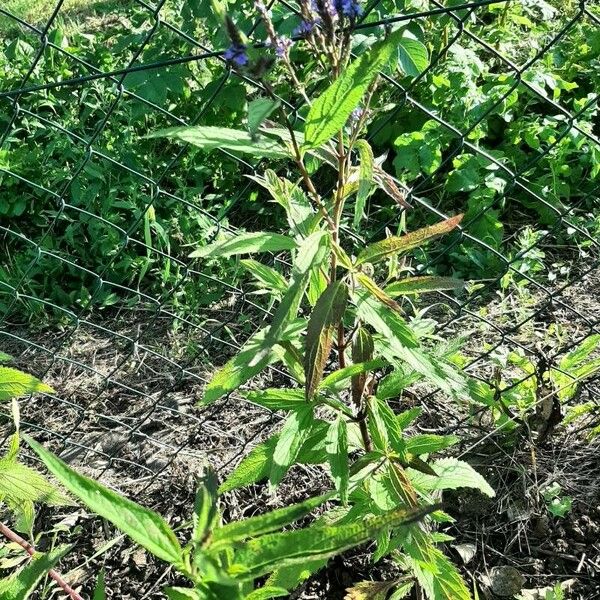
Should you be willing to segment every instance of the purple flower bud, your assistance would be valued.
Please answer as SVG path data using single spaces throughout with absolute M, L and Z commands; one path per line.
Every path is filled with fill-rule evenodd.
M 246 46 L 239 44 L 233 44 L 225 51 L 223 55 L 225 59 L 232 62 L 240 67 L 244 66 L 248 64 L 249 60 L 248 56 L 246 52 Z
M 292 45 L 292 40 L 285 36 L 281 36 L 276 39 L 275 50 L 276 55 L 280 58 L 283 58 L 288 53 L 289 49 Z
M 336 8 L 339 13 L 352 19 L 361 16 L 363 12 L 363 9 L 358 0 L 335 0 Z
M 354 109 L 351 114 L 349 120 L 349 122 L 353 125 L 357 124 L 363 117 L 365 113 L 365 112 L 364 108 L 359 107 L 355 109 Z
M 311 34 L 315 26 L 315 22 L 311 22 L 303 20 L 293 31 L 293 35 L 296 36 L 305 37 Z

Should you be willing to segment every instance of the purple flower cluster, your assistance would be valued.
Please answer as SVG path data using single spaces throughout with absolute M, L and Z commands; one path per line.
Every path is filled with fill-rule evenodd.
M 361 16 L 363 12 L 363 9 L 358 0 L 335 0 L 335 7 L 337 12 L 351 19 Z
M 303 20 L 293 31 L 294 36 L 302 37 L 306 37 L 312 33 L 314 29 L 317 24 L 315 21 L 307 21 Z
M 363 14 L 363 9 L 359 0 L 310 0 L 305 6 L 303 13 L 304 18 L 300 24 L 293 31 L 293 36 L 306 37 L 311 34 L 316 26 L 329 23 L 331 25 L 337 21 L 345 17 L 351 20 L 355 19 Z
M 357 107 L 359 108 L 354 109 L 351 114 L 350 117 L 350 123 L 355 124 L 362 119 L 365 113 L 365 110 L 361 107 Z
M 248 56 L 246 52 L 246 46 L 242 44 L 232 44 L 224 53 L 223 55 L 225 59 L 232 62 L 239 67 L 245 66 L 248 64 L 249 60 Z

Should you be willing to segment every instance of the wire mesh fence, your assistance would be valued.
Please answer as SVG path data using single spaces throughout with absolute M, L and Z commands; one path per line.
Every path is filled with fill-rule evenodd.
M 236 351 L 271 308 L 238 282 L 243 278 L 188 259 L 190 238 L 206 243 L 224 230 L 249 227 L 269 215 L 249 207 L 258 189 L 246 176 L 259 173 L 261 167 L 223 150 L 209 159 L 192 148 L 148 140 L 142 136 L 159 127 L 240 120 L 245 97 L 262 84 L 231 69 L 223 57 L 225 40 L 212 32 L 204 3 L 178 1 L 97 3 L 74 13 L 68 2 L 58 1 L 34 18 L 18 3 L 0 6 L 0 39 L 5 50 L 0 83 L 0 349 L 16 357 L 18 364 L 52 384 L 57 392 L 23 405 L 23 425 L 41 434 L 65 458 L 137 497 L 163 490 L 178 475 L 199 473 L 208 459 L 223 474 L 275 423 L 278 417 L 232 396 L 205 409 L 195 406 L 212 369 Z M 493 376 L 487 359 L 495 353 L 521 350 L 535 369 L 512 379 L 501 395 L 559 365 L 563 356 L 600 332 L 598 310 L 600 244 L 592 215 L 600 203 L 596 164 L 600 164 L 600 146 L 596 90 L 568 102 L 555 90 L 569 88 L 561 81 L 545 82 L 539 66 L 566 49 L 582 31 L 600 30 L 597 2 L 571 2 L 560 8 L 522 1 L 531 10 L 546 10 L 547 32 L 538 45 L 523 40 L 507 51 L 489 24 L 519 2 L 406 2 L 402 11 L 392 2 L 373 0 L 366 7 L 353 33 L 357 42 L 383 27 L 420 25 L 425 39 L 439 39 L 425 69 L 402 79 L 384 73 L 380 91 L 388 104 L 367 132 L 373 143 L 393 129 L 400 138 L 407 131 L 401 122 L 409 110 L 440 141 L 417 176 L 403 178 L 400 163 L 397 183 L 423 221 L 448 216 L 449 207 L 438 192 L 450 175 L 469 179 L 472 160 L 493 179 L 494 193 L 471 201 L 459 236 L 429 255 L 419 267 L 425 274 L 454 256 L 452 266 L 474 283 L 468 295 L 438 294 L 434 303 L 420 303 L 435 316 L 439 333 L 450 338 L 471 331 L 466 369 L 487 383 Z M 518 93 L 547 121 L 541 132 L 522 133 L 531 150 L 518 165 L 495 150 L 489 123 L 500 110 L 508 112 Z M 467 115 L 442 109 L 432 96 L 432 76 L 444 95 L 444 78 L 458 77 L 465 69 L 468 60 L 495 78 L 495 84 L 458 90 L 476 108 Z M 371 206 L 369 235 L 347 229 L 349 235 L 375 240 L 396 229 L 406 210 L 389 201 Z M 430 389 L 419 400 L 439 412 L 439 432 L 466 428 L 474 416 L 459 416 Z M 560 180 L 551 165 L 563 157 L 563 141 L 569 140 L 568 168 L 577 170 L 577 185 L 567 189 L 536 180 L 541 168 Z M 497 235 L 481 231 L 491 214 L 507 204 L 524 213 Z M 250 39 L 263 44 L 256 16 L 244 5 L 240 24 Z M 598 403 L 598 381 L 593 375 L 579 385 L 576 399 Z M 568 265 L 538 272 L 534 266 L 561 254 Z M 298 13 L 294 3 L 280 0 L 269 5 L 277 15 Z M 549 326 L 565 328 L 558 344 L 546 345 Z M 301 128 L 303 107 L 281 97 Z M 465 201 L 480 183 L 467 181 L 459 191 Z M 544 222 L 529 238 L 522 232 L 543 218 Z M 483 439 L 477 434 L 466 452 Z

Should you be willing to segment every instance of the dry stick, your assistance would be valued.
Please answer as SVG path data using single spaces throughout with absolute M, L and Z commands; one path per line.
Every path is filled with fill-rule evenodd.
M 28 542 L 4 524 L 5 523 L 0 522 L 0 533 L 9 540 L 19 545 L 32 557 L 35 553 L 35 548 Z M 51 570 L 47 573 L 67 595 L 73 600 L 85 600 L 76 591 L 72 589 L 68 583 L 62 578 L 60 574 L 53 570 Z

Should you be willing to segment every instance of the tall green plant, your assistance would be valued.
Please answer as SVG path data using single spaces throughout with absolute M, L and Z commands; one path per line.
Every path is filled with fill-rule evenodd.
M 247 341 L 241 352 L 216 372 L 204 391 L 203 404 L 209 404 L 246 384 L 267 367 L 282 361 L 294 382 L 290 387 L 244 391 L 248 400 L 286 415 L 281 430 L 251 452 L 219 490 L 223 492 L 267 478 L 275 487 L 295 463 L 327 464 L 341 505 L 334 527 L 355 527 L 398 510 L 418 513 L 446 489 L 472 486 L 491 496 L 494 490 L 467 464 L 450 458 L 431 460 L 431 456 L 457 442 L 456 437 L 428 435 L 408 437 L 404 431 L 419 414 L 419 408 L 397 414 L 387 400 L 401 397 L 404 389 L 420 379 L 428 380 L 456 400 L 469 398 L 469 382 L 442 354 L 427 349 L 424 331 L 407 321 L 402 305 L 405 295 L 461 287 L 461 282 L 450 278 L 414 277 L 404 281 L 386 277 L 399 258 L 446 235 L 458 235 L 461 214 L 402 236 L 389 236 L 364 247 L 345 234 L 345 223 L 361 228 L 367 199 L 377 187 L 405 206 L 395 181 L 379 165 L 367 140 L 361 136 L 371 115 L 370 106 L 381 71 L 427 64 L 427 49 L 402 27 L 383 35 L 352 61 L 350 34 L 362 9 L 357 1 L 300 3 L 302 20 L 296 31 L 315 66 L 320 65 L 323 81 L 332 81 L 316 98 L 309 98 L 293 64 L 290 39 L 277 34 L 271 14 L 260 2 L 256 5 L 270 45 L 297 91 L 310 106 L 302 132 L 295 128 L 272 88 L 269 75 L 274 58 L 248 44 L 231 19 L 225 19 L 231 44 L 225 55 L 237 73 L 260 80 L 265 94 L 251 103 L 247 131 L 201 126 L 163 130 L 150 135 L 186 141 L 210 152 L 218 147 L 273 162 L 273 168 L 253 177 L 285 211 L 289 225 L 288 235 L 265 231 L 239 234 L 200 248 L 191 255 L 204 261 L 269 252 L 287 252 L 291 268 L 286 281 L 274 270 L 252 259 L 244 259 L 244 267 L 270 290 L 277 304 L 270 320 Z M 409 584 L 416 581 L 430 600 L 471 598 L 470 593 L 457 569 L 437 547 L 432 522 L 452 520 L 443 511 L 436 511 L 427 521 L 408 527 L 389 526 L 375 535 L 374 559 L 388 556 L 409 571 Z M 251 569 L 253 575 L 272 573 L 266 584 L 290 590 L 323 565 L 326 554 L 315 549 L 313 561 L 305 553 L 300 565 L 280 561 L 278 545 L 272 547 L 273 562 Z M 299 175 L 295 182 L 278 174 L 276 165 L 294 164 Z M 398 598 L 408 590 L 405 582 L 387 582 Z M 248 557 L 262 547 L 259 541 L 243 553 Z M 332 173 L 336 181 L 332 191 L 325 186 Z M 327 545 L 321 536 L 316 543 Z

